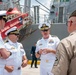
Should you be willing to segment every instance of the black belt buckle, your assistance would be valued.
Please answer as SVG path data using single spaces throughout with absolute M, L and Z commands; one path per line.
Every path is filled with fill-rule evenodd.
M 18 70 L 22 69 L 20 68 L 22 67 L 18 67 Z

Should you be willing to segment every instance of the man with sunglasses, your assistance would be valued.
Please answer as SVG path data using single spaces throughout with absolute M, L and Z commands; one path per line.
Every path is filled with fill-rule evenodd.
M 4 72 L 4 75 L 21 75 L 21 67 L 25 67 L 27 64 L 27 58 L 25 52 L 21 43 L 17 42 L 19 37 L 19 30 L 18 32 L 17 27 L 13 27 L 11 28 L 5 32 L 5 34 L 7 37 L 7 42 L 5 44 L 6 49 L 11 52 L 12 52 L 12 55 L 8 58 L 6 60 L 6 64 Z
M 5 63 L 6 58 L 10 57 L 11 56 L 11 52 L 6 50 L 5 45 L 4 47 L 4 43 L 2 37 L 0 32 L 0 75 L 3 75 L 5 66 L 6 61 Z M 7 11 L 4 10 L 0 11 L 0 30 L 3 29 L 7 20 L 6 17 L 6 12 Z
M 50 24 L 48 23 L 44 23 L 40 25 L 39 28 L 41 32 L 42 36 L 42 39 L 38 40 L 37 44 L 36 45 L 36 57 L 39 58 L 39 56 L 41 60 L 40 65 L 40 75 L 53 75 L 51 72 L 51 70 L 55 60 L 56 48 L 60 41 L 58 37 L 53 35 L 50 35 Z
M 55 75 L 76 75 L 76 9 L 69 17 L 68 21 L 67 25 L 68 23 L 67 28 L 67 29 L 70 34 L 70 35 L 62 40 L 61 41 L 58 46 L 57 49 L 57 56 L 56 54 L 57 59 L 56 60 L 53 68 L 52 71 L 54 74 Z

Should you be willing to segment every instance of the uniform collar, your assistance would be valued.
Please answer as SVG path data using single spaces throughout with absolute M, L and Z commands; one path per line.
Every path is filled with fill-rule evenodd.
M 18 43 L 14 43 L 9 39 L 8 38 L 9 43 L 13 45 L 16 44 Z
M 76 33 L 76 32 L 76 30 L 71 33 L 69 34 L 72 35 Z
M 42 37 L 43 40 L 48 40 L 52 38 L 52 36 L 50 34 L 48 39 L 45 39 Z

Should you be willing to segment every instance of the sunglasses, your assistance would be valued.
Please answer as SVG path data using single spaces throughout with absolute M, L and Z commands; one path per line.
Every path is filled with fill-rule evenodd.
M 2 20 L 3 19 L 6 23 L 7 21 L 6 17 L 0 16 L 0 20 Z
M 47 32 L 49 30 L 42 30 L 43 32 Z
M 12 35 L 13 34 L 17 36 L 19 36 L 19 34 L 14 33 L 10 33 L 6 35 Z
M 15 34 L 13 35 L 19 36 L 19 34 Z
M 3 18 L 4 21 L 7 22 L 7 19 Z

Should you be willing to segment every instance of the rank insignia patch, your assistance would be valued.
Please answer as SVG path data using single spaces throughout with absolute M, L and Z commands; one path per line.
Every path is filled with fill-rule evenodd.
M 49 40 L 49 43 L 54 43 L 54 41 L 53 40 Z
M 14 50 L 15 48 L 16 47 L 11 47 L 11 50 Z
M 59 61 L 58 60 L 57 56 L 54 64 L 54 66 L 57 66 Z
M 59 51 L 57 49 L 56 55 L 56 59 L 54 65 L 55 66 L 57 66 L 58 65 L 60 60 Z

